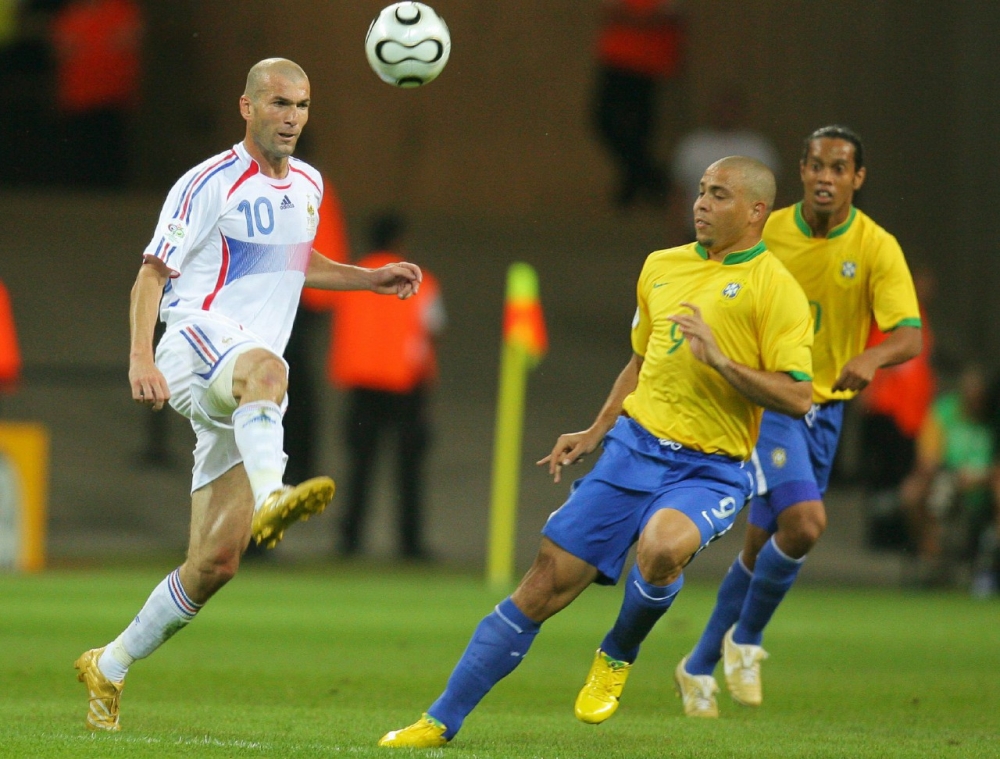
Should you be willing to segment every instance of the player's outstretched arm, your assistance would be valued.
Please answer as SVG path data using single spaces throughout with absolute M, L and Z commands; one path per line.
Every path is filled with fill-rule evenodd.
M 395 294 L 401 299 L 406 299 L 417 293 L 422 279 L 422 272 L 416 264 L 405 262 L 389 264 L 376 269 L 371 269 L 335 262 L 313 250 L 306 273 L 305 286 L 330 290 L 368 290 L 380 294 Z
M 608 397 L 591 426 L 586 430 L 561 435 L 550 453 L 535 464 L 547 466 L 556 483 L 560 481 L 562 467 L 578 463 L 586 455 L 593 452 L 621 414 L 625 398 L 637 387 L 639 374 L 643 361 L 641 356 L 634 354 L 617 378 Z
M 878 369 L 902 363 L 918 355 L 922 349 L 922 331 L 919 327 L 901 326 L 890 332 L 884 341 L 863 351 L 845 364 L 837 380 L 831 388 L 835 391 L 848 390 L 861 391 L 871 382 Z
M 708 324 L 703 320 L 700 309 L 692 303 L 681 303 L 692 311 L 667 317 L 679 326 L 695 358 L 717 370 L 733 387 L 750 400 L 764 408 L 795 417 L 802 417 L 810 410 L 812 397 L 812 382 L 795 379 L 785 372 L 774 372 L 755 369 L 731 360 L 720 349 Z
M 158 310 L 164 287 L 168 279 L 168 272 L 159 260 L 148 260 L 141 266 L 131 293 L 130 308 L 130 334 L 129 379 L 133 400 L 157 411 L 170 399 L 170 393 L 166 380 L 154 363 L 153 340 L 154 331 L 158 316 Z

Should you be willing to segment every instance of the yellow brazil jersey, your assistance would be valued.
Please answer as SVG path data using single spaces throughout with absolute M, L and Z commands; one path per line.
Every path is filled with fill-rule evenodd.
M 772 213 L 764 229 L 763 237 L 768 247 L 798 281 L 809 300 L 814 322 L 813 371 L 813 400 L 818 403 L 852 398 L 855 392 L 831 390 L 844 365 L 864 350 L 869 335 L 872 313 L 880 329 L 886 332 L 901 326 L 922 326 L 913 281 L 897 240 L 861 211 L 853 207 L 846 221 L 831 231 L 827 238 L 814 238 L 802 215 L 800 203 Z
M 644 359 L 636 390 L 625 399 L 624 410 L 652 434 L 705 453 L 719 453 L 742 460 L 748 459 L 758 436 L 762 409 L 737 391 L 720 373 L 695 358 L 680 330 L 668 317 L 686 311 L 680 304 L 685 301 L 698 306 L 720 349 L 731 359 L 755 369 L 786 372 L 800 380 L 810 379 L 812 334 L 809 307 L 801 288 L 761 242 L 751 249 L 730 254 L 721 262 L 711 260 L 703 247 L 696 243 L 652 253 L 646 260 L 637 284 L 638 306 L 632 329 L 632 349 Z

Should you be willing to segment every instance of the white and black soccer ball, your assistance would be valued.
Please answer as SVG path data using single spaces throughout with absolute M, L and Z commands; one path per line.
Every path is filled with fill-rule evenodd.
M 449 30 L 443 19 L 428 5 L 418 2 L 399 2 L 384 8 L 372 22 L 365 40 L 366 55 L 373 70 L 382 80 L 394 86 L 407 88 L 418 87 L 428 83 L 437 77 L 444 68 L 449 58 L 451 45 Z

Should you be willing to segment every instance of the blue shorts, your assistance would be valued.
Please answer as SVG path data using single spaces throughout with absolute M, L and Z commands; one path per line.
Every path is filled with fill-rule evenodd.
M 753 456 L 757 485 L 757 492 L 751 504 L 748 522 L 771 533 L 777 532 L 777 515 L 796 503 L 821 499 L 827 488 L 839 440 L 844 414 L 844 403 L 832 402 L 820 405 L 815 404 L 802 420 L 771 411 L 764 411 L 759 438 Z
M 673 441 L 657 439 L 632 419 L 622 416 L 603 440 L 603 452 L 591 471 L 573 484 L 568 500 L 550 516 L 541 532 L 566 551 L 596 567 L 599 571 L 598 584 L 616 584 L 629 551 L 650 519 L 657 511 L 667 508 L 678 510 L 690 517 L 701 533 L 702 548 L 729 530 L 755 489 L 750 464 L 720 455 L 703 454 L 684 447 Z

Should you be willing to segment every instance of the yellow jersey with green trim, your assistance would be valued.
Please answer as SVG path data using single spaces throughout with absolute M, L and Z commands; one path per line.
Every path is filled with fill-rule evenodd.
M 855 391 L 831 391 L 845 363 L 865 350 L 873 313 L 880 330 L 887 332 L 901 326 L 921 327 L 921 319 L 913 281 L 902 251 L 896 239 L 864 213 L 852 206 L 846 221 L 832 230 L 826 238 L 813 238 L 799 203 L 771 213 L 762 234 L 767 246 L 799 282 L 809 301 L 814 323 L 813 368 L 813 400 L 817 403 L 851 399 Z
M 761 242 L 750 249 L 730 254 L 721 262 L 710 259 L 706 250 L 698 243 L 654 252 L 647 258 L 637 284 L 637 309 L 631 333 L 633 351 L 644 358 L 636 389 L 624 400 L 624 410 L 651 434 L 708 454 L 721 454 L 741 460 L 748 460 L 758 437 L 762 408 L 745 397 L 714 369 L 694 357 L 679 327 L 667 317 L 688 311 L 682 301 L 698 306 L 720 349 L 729 358 L 754 369 L 788 373 L 799 380 L 810 380 L 812 332 L 810 313 L 805 294 L 789 273 Z

